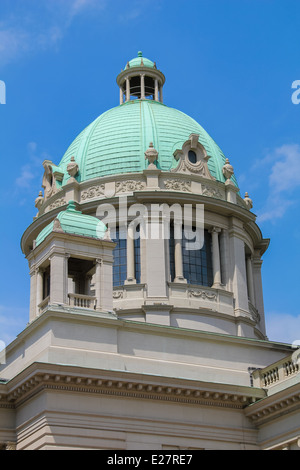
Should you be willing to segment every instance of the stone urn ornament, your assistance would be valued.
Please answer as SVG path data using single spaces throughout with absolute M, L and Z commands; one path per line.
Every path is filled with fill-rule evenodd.
M 73 157 L 72 155 L 71 160 L 67 167 L 67 171 L 70 176 L 70 177 L 74 179 L 77 174 L 79 170 L 79 166 L 78 165 L 75 161 L 74 155 Z
M 234 171 L 232 165 L 230 163 L 228 158 L 226 158 L 225 163 L 225 164 L 222 169 L 223 174 L 226 179 L 226 181 L 229 181 L 234 173 Z
M 35 206 L 38 210 L 39 212 L 44 202 L 44 199 L 42 191 L 40 191 L 38 196 L 35 201 Z
M 157 160 L 158 156 L 158 153 L 156 149 L 154 147 L 152 142 L 150 142 L 148 150 L 145 153 L 145 159 L 149 161 L 148 169 L 157 169 L 156 165 L 153 163 Z
M 251 198 L 249 197 L 248 192 L 245 193 L 244 202 L 245 202 L 248 209 L 251 210 L 253 207 L 253 202 Z

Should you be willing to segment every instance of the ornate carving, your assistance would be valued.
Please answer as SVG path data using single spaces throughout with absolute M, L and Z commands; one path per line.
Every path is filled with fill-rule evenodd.
M 74 155 L 73 157 L 72 155 L 71 160 L 67 167 L 67 171 L 70 176 L 70 177 L 74 178 L 77 174 L 79 170 L 79 166 L 78 165 L 75 161 Z
M 217 294 L 203 290 L 188 289 L 188 293 L 190 297 L 194 297 L 201 298 L 205 300 L 217 301 Z
M 122 291 L 113 291 L 113 298 L 116 299 L 122 299 L 124 295 L 124 292 Z
M 260 321 L 260 316 L 258 311 L 249 301 L 249 311 L 251 315 L 253 320 L 257 323 L 261 322 Z
M 188 140 L 183 144 L 182 149 L 175 150 L 174 155 L 175 160 L 179 162 L 177 167 L 171 170 L 173 172 L 194 173 L 209 179 L 214 180 L 216 179 L 210 174 L 207 163 L 210 157 L 203 146 L 199 141 L 199 134 L 191 134 Z M 189 151 L 192 150 L 196 155 L 196 162 L 191 162 L 189 158 Z
M 121 181 L 116 183 L 116 193 L 121 192 L 130 192 L 135 191 L 142 190 L 145 188 L 145 184 L 143 182 L 139 181 L 132 180 L 128 180 L 126 181 Z
M 212 197 L 224 200 L 224 197 L 221 191 L 217 188 L 205 185 L 202 184 L 202 194 L 205 196 Z
M 49 210 L 53 210 L 54 209 L 62 206 L 66 204 L 66 200 L 64 198 L 60 198 L 62 199 L 59 199 L 54 202 L 49 206 Z
M 61 226 L 60 222 L 58 218 L 56 218 L 53 223 L 53 231 L 57 232 L 64 233 L 64 232 Z
M 60 190 L 57 186 L 56 182 L 59 181 L 61 182 L 63 178 L 64 174 L 59 167 L 56 167 L 50 160 L 46 160 L 43 162 L 44 172 L 42 186 L 44 189 L 44 194 L 45 200 L 49 199 L 52 196 Z
M 179 191 L 191 192 L 191 181 L 187 181 L 178 179 L 170 179 L 165 181 L 165 188 L 170 190 Z
M 106 185 L 102 184 L 98 186 L 94 186 L 89 188 L 81 194 L 81 199 L 83 200 L 95 198 L 105 194 L 105 186 Z

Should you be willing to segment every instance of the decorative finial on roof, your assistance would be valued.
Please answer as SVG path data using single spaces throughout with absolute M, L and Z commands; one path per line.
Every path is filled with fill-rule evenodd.
M 72 155 L 70 162 L 67 167 L 67 171 L 71 178 L 74 178 L 77 174 L 79 170 L 79 166 L 78 165 L 75 161 L 74 155 L 73 157 Z
M 66 210 L 69 212 L 80 212 L 76 210 L 75 202 L 74 200 L 70 200 L 69 202 Z
M 249 197 L 248 192 L 245 193 L 244 202 L 245 202 L 248 209 L 251 210 L 253 207 L 253 202 L 251 198 Z
M 228 158 L 226 158 L 225 163 L 225 164 L 222 169 L 223 174 L 227 181 L 229 181 L 234 173 L 234 171 L 232 165 L 230 163 Z
M 156 170 L 156 166 L 154 164 L 158 157 L 158 153 L 156 149 L 154 147 L 152 142 L 150 142 L 148 150 L 145 153 L 145 159 L 149 161 L 148 169 L 155 168 Z
M 142 57 L 143 55 L 142 51 L 139 51 L 138 53 L 138 57 Z
M 38 196 L 35 201 L 35 206 L 38 210 L 39 212 L 44 202 L 44 199 L 42 191 L 40 191 Z

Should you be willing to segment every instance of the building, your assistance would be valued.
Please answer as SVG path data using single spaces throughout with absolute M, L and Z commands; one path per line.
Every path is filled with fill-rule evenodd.
M 231 164 L 207 132 L 189 116 L 163 103 L 164 74 L 139 52 L 138 57 L 128 62 L 117 78 L 121 104 L 102 114 L 81 132 L 68 149 L 60 162 L 44 161 L 43 190 L 36 200 L 37 215 L 22 237 L 21 246 L 30 266 L 30 309 L 28 325 L 6 349 L 6 359 L 0 370 L 0 444 L 3 449 L 31 450 L 48 449 L 93 449 L 136 450 L 225 449 L 242 450 L 300 449 L 300 390 L 297 351 L 290 345 L 269 341 L 266 334 L 261 269 L 263 255 L 269 244 L 258 227 L 249 194 L 242 197 Z

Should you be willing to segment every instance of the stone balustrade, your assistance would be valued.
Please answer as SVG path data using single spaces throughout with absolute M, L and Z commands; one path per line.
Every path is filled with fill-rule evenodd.
M 289 356 L 291 357 L 285 358 L 270 366 L 266 368 L 262 369 L 258 369 L 253 372 L 253 384 L 257 387 L 268 388 L 274 385 L 276 385 L 285 380 L 294 376 L 300 372 L 300 368 L 299 361 L 295 361 L 293 358 L 293 355 Z
M 68 293 L 69 301 L 70 306 L 75 307 L 90 308 L 95 309 L 96 307 L 96 297 L 87 295 L 80 294 Z

